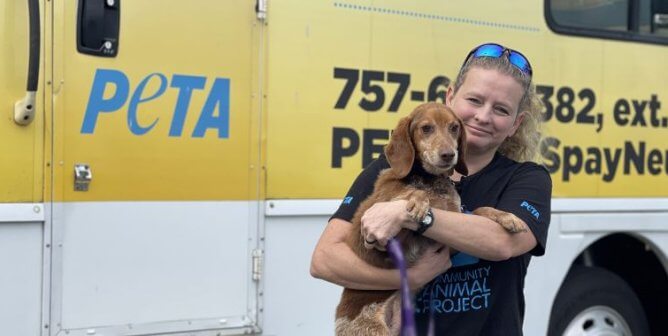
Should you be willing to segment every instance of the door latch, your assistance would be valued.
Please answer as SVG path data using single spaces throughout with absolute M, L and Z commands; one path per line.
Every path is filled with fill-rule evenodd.
M 74 169 L 74 191 L 88 191 L 90 183 L 92 179 L 92 172 L 88 164 L 75 164 Z
M 120 0 L 79 0 L 78 7 L 77 30 L 77 49 L 80 53 L 102 57 L 116 57 L 119 48 L 120 4 Z

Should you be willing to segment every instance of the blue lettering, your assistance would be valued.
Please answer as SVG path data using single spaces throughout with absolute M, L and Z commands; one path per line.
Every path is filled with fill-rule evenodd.
M 476 299 L 480 299 L 484 297 L 480 295 L 478 295 L 471 298 L 471 307 L 475 310 L 479 310 L 484 307 L 483 306 L 479 304 L 476 304 Z M 485 298 L 486 300 L 486 297 Z
M 451 299 L 446 299 L 442 301 L 438 300 L 438 302 L 442 302 L 442 309 L 447 313 L 454 312 L 458 312 L 461 310 L 457 307 L 456 309 L 455 304 L 455 302 Z M 448 303 L 451 305 L 448 307 L 446 307 L 446 303 Z
M 431 309 L 436 312 L 441 313 L 442 313 L 440 302 L 443 302 L 440 300 L 432 300 L 431 303 Z
M 127 77 L 120 71 L 107 69 L 98 69 L 96 71 L 93 83 L 89 97 L 81 129 L 81 133 L 86 134 L 93 134 L 95 129 L 97 118 L 100 112 L 112 112 L 121 108 L 124 104 L 127 98 L 129 91 L 129 82 Z M 115 91 L 112 97 L 104 100 L 104 94 L 108 83 L 115 84 Z
M 468 282 L 464 282 L 462 283 L 454 283 L 453 290 L 451 296 L 461 296 L 470 295 L 470 291 L 468 286 Z
M 431 289 L 431 293 L 437 297 L 447 297 L 451 295 L 446 291 L 450 288 L 449 284 L 434 283 L 433 287 Z M 427 291 L 424 292 L 427 293 Z
M 168 87 L 178 89 L 178 94 L 174 106 L 172 119 L 168 135 L 173 138 L 182 136 L 185 123 L 194 91 L 204 89 L 207 77 L 176 74 L 172 75 L 171 82 L 163 73 L 152 73 L 142 79 L 133 91 L 127 106 L 127 125 L 131 133 L 137 135 L 143 135 L 154 129 L 162 117 L 157 117 L 148 124 L 139 124 L 139 105 L 156 99 L 164 95 Z M 91 134 L 95 132 L 98 116 L 104 112 L 114 112 L 122 108 L 128 100 L 131 87 L 127 76 L 121 71 L 109 69 L 97 69 L 95 74 L 81 127 L 81 134 Z M 209 92 L 191 136 L 199 138 L 204 137 L 206 132 L 211 129 L 216 130 L 218 138 L 230 138 L 230 96 L 231 80 L 227 78 L 216 78 Z M 159 82 L 159 86 L 152 85 L 150 81 L 155 81 L 154 76 Z M 153 111 L 159 115 L 163 111 Z
M 169 134 L 170 137 L 178 137 L 182 135 L 183 127 L 193 90 L 200 90 L 204 88 L 206 80 L 205 77 L 198 76 L 178 75 L 174 75 L 172 79 L 171 88 L 179 88 L 179 92 L 173 118 L 170 129 Z
M 418 307 L 418 312 L 421 313 L 432 311 L 439 314 L 448 313 L 457 313 L 487 309 L 489 306 L 489 301 L 490 293 L 486 293 L 484 294 L 467 297 L 449 298 L 443 300 L 435 299 L 432 300 L 428 306 L 425 301 L 423 305 Z
M 471 289 L 469 295 L 473 295 L 478 293 L 482 293 L 483 291 L 483 284 L 482 287 L 479 281 L 480 280 L 474 280 L 472 283 Z M 486 282 L 486 278 L 482 278 L 484 279 L 482 280 Z
M 131 132 L 136 135 L 142 135 L 148 132 L 155 126 L 159 119 L 154 120 L 148 127 L 144 127 L 140 126 L 137 117 L 137 104 L 152 100 L 160 96 L 165 92 L 167 84 L 167 78 L 163 75 L 158 73 L 154 73 L 149 75 L 141 81 L 131 98 L 128 108 L 127 120 L 128 126 Z M 142 98 L 141 96 L 147 84 L 153 76 L 157 76 L 160 80 L 160 86 L 157 92 L 146 98 Z
M 537 219 L 540 217 L 540 213 L 539 212 L 534 206 L 530 204 L 526 201 L 523 201 L 520 206 L 523 208 L 527 209 L 532 215 L 533 216 Z
M 218 129 L 218 138 L 229 138 L 229 115 L 230 93 L 230 80 L 223 78 L 216 78 L 210 93 L 204 106 L 196 126 L 192 134 L 193 137 L 203 137 L 206 131 L 211 128 Z M 217 105 L 218 107 L 218 116 L 214 116 L 214 111 Z
M 461 307 L 461 311 L 465 312 L 470 310 L 470 304 L 471 298 L 469 297 L 462 297 L 461 299 L 460 297 Z

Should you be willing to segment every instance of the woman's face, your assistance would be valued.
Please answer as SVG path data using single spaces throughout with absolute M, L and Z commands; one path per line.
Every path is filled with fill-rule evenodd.
M 467 138 L 467 149 L 470 154 L 478 155 L 485 154 L 493 154 L 500 146 L 505 139 L 513 135 L 519 126 L 524 116 L 522 113 L 518 116 L 519 105 L 524 92 L 521 84 L 512 77 L 501 73 L 496 70 L 474 67 L 469 70 L 464 81 L 455 95 L 451 87 L 447 94 L 447 104 L 462 120 L 465 126 Z

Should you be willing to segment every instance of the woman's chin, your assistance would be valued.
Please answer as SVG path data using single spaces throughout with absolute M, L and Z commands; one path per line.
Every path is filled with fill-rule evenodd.
M 495 145 L 489 141 L 475 141 L 478 140 L 483 140 L 481 139 L 475 139 L 467 138 L 467 151 L 468 155 L 474 154 L 472 155 L 482 154 L 490 152 L 496 152 L 500 144 Z

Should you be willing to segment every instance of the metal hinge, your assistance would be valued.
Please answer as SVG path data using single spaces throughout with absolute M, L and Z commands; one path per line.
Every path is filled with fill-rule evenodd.
M 257 0 L 256 5 L 256 14 L 258 19 L 261 20 L 265 20 L 267 16 L 267 4 L 268 0 Z
M 260 280 L 262 275 L 263 261 L 263 250 L 257 249 L 256 249 L 252 251 L 252 278 L 255 282 Z

